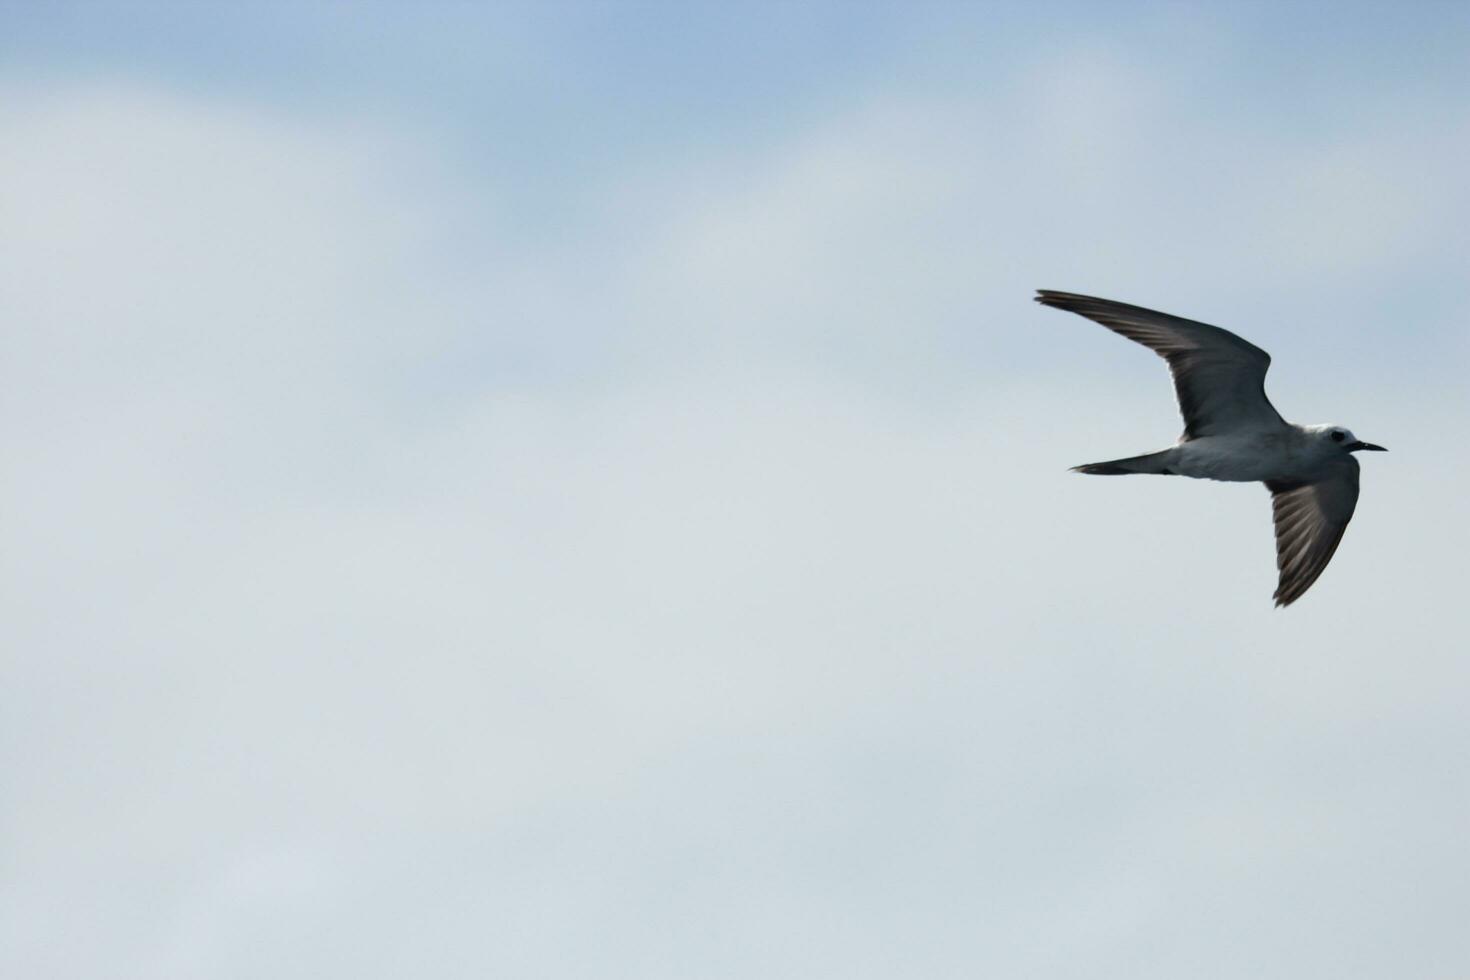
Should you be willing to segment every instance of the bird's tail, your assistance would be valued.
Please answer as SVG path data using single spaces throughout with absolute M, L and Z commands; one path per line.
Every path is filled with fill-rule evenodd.
M 1103 462 L 1079 465 L 1071 468 L 1073 472 L 1096 475 L 1153 474 L 1173 475 L 1176 471 L 1171 467 L 1173 448 L 1163 451 L 1132 457 Z

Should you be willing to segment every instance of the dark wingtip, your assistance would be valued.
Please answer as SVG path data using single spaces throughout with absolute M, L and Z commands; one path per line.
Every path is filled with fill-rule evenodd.
M 1110 302 L 1085 295 L 1050 289 L 1038 289 L 1034 300 L 1043 305 L 1075 312 L 1079 312 L 1079 307 L 1085 304 L 1101 302 L 1106 303 Z

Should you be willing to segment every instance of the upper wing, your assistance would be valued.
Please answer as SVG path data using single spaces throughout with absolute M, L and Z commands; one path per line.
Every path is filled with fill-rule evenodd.
M 1353 457 L 1344 454 L 1329 477 L 1310 484 L 1266 483 L 1272 493 L 1279 576 L 1278 587 L 1273 597 L 1277 606 L 1286 606 L 1298 599 L 1318 578 L 1332 557 L 1354 512 L 1359 493 L 1359 465 Z
M 1037 302 L 1078 313 L 1152 349 L 1168 361 L 1188 439 L 1246 428 L 1267 428 L 1286 425 L 1264 393 L 1264 378 L 1270 363 L 1270 355 L 1234 334 L 1217 327 L 1109 300 L 1050 290 L 1038 290 Z

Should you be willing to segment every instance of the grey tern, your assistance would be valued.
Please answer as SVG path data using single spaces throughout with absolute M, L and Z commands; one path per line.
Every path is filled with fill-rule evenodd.
M 1158 474 L 1237 482 L 1263 482 L 1272 495 L 1279 581 L 1273 597 L 1278 608 L 1297 601 L 1322 573 L 1335 552 L 1353 514 L 1359 494 L 1359 464 L 1352 454 L 1359 451 L 1385 451 L 1384 447 L 1359 440 L 1348 428 L 1335 425 L 1299 425 L 1286 422 L 1269 402 L 1263 387 L 1271 356 L 1228 330 L 1123 303 L 1065 292 L 1039 289 L 1036 302 L 1082 315 L 1154 351 L 1168 362 L 1185 428 L 1176 445 L 1158 452 L 1073 467 L 1076 472 L 1101 475 Z

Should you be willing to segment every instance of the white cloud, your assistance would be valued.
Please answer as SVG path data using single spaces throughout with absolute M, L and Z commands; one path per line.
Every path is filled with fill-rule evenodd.
M 1283 242 L 1351 196 L 1378 202 L 1388 232 L 1256 256 L 1241 230 L 1296 191 L 1256 200 L 1276 163 L 1245 164 L 1211 202 L 1180 207 L 1193 181 L 1148 158 L 1182 111 L 1148 79 L 1099 62 L 1072 80 L 1049 68 L 1010 102 L 883 101 L 782 146 L 755 149 L 711 184 L 698 169 L 636 229 L 587 224 L 589 240 L 538 247 L 511 221 L 468 230 L 463 215 L 496 216 L 509 187 L 486 187 L 392 133 L 314 126 L 154 92 L 75 90 L 10 111 L 0 184 L 17 287 L 3 299 L 8 339 L 4 553 L 7 833 L 16 846 L 0 897 L 0 950 L 14 975 L 383 975 L 870 976 L 958 974 L 1299 975 L 1305 963 L 1346 977 L 1429 963 L 1376 942 L 1442 925 L 1467 857 L 1433 792 L 1463 779 L 1440 747 L 1463 738 L 1456 652 L 1443 643 L 1457 568 L 1438 521 L 1462 513 L 1456 464 L 1395 455 L 1367 474 L 1362 518 L 1314 595 L 1287 614 L 1273 612 L 1266 498 L 1259 489 L 1067 477 L 1063 467 L 1171 437 L 1164 373 L 1141 352 L 1027 306 L 1030 286 L 1165 283 L 1172 295 L 1248 288 L 1217 276 L 1222 263 L 1268 291 L 1297 276 L 1324 283 L 1413 249 L 1411 232 L 1440 229 L 1416 191 L 1382 205 L 1400 151 L 1366 146 L 1327 155 Z M 1452 397 L 1414 391 L 1401 408 L 1369 388 L 1399 432 Z M 1087 189 L 1094 152 L 1123 180 L 1110 201 Z M 1208 154 L 1236 141 L 1191 128 Z

